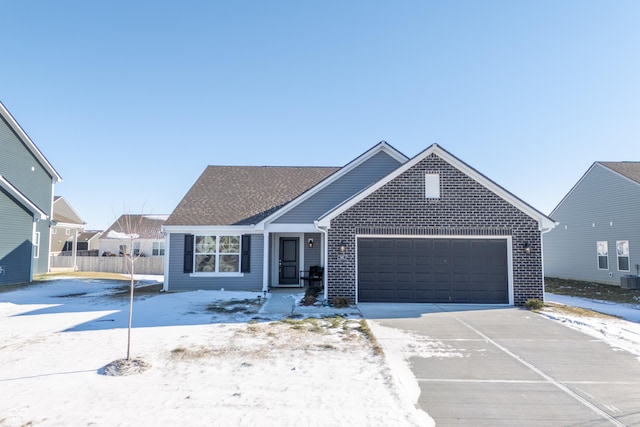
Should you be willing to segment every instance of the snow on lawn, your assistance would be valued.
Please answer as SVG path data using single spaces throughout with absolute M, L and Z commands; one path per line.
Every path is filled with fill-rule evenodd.
M 102 280 L 58 279 L 0 293 L 0 379 L 2 394 L 0 405 L 0 426 L 53 425 L 136 426 L 140 425 L 243 426 L 312 426 L 343 425 L 392 426 L 434 425 L 430 417 L 414 407 L 420 391 L 410 368 L 397 349 L 386 348 L 387 355 L 380 357 L 358 316 L 321 318 L 326 308 L 300 310 L 312 318 L 286 318 L 290 312 L 270 313 L 255 292 L 201 291 L 162 294 L 137 290 L 133 319 L 132 356 L 150 364 L 148 371 L 128 376 L 103 376 L 105 366 L 126 356 L 128 304 L 127 283 Z M 612 347 L 640 354 L 640 324 L 604 316 L 582 316 L 557 308 L 546 308 L 541 314 L 610 343 Z M 154 286 L 154 278 L 143 278 L 142 285 Z M 402 334 L 396 339 L 412 346 Z M 609 311 L 629 308 L 609 305 Z
M 612 348 L 625 350 L 634 354 L 640 356 L 640 323 L 640 310 L 636 307 L 623 304 L 614 304 L 606 302 L 594 301 L 566 296 L 546 294 L 545 301 L 558 304 L 558 307 L 547 307 L 540 313 L 567 326 L 576 329 L 608 343 Z M 603 315 L 591 315 L 587 316 L 574 314 L 575 311 L 563 310 L 562 305 L 570 307 L 579 307 L 603 313 Z
M 286 314 L 265 314 L 256 293 L 209 291 L 158 294 L 148 293 L 135 297 L 131 355 L 149 363 L 151 368 L 137 375 L 119 376 L 102 375 L 105 365 L 126 356 L 128 305 L 126 283 L 102 280 L 58 279 L 0 294 L 0 381 L 2 388 L 0 426 L 45 425 L 150 425 L 231 426 L 346 425 L 393 426 L 432 425 L 432 419 L 414 407 L 416 395 L 406 396 L 385 359 L 378 354 L 359 318 L 351 317 L 285 319 Z

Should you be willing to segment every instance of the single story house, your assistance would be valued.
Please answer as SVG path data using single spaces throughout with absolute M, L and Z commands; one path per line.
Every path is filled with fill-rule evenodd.
M 24 283 L 32 281 L 34 274 L 43 274 L 49 272 L 50 233 L 54 190 L 55 183 L 61 182 L 62 178 L 1 102 L 0 105 L 0 285 Z
M 304 285 L 301 278 L 313 265 L 324 268 L 323 295 L 329 302 L 339 296 L 354 302 L 401 302 L 480 303 L 522 305 L 530 298 L 542 299 L 544 294 L 541 235 L 554 227 L 554 221 L 492 181 L 435 143 L 410 159 L 383 140 L 343 167 L 270 167 L 208 166 L 163 225 L 166 247 L 164 289 L 168 291 L 211 289 L 267 291 L 272 288 Z
M 148 257 L 165 255 L 165 242 L 162 230 L 162 226 L 169 215 L 137 214 L 123 214 L 106 230 L 99 236 L 99 252 L 100 256 L 121 256 L 125 254 L 130 254 Z M 129 238 L 133 235 L 133 239 Z
M 545 275 L 552 277 L 621 285 L 626 276 L 640 274 L 640 196 L 640 162 L 604 162 L 600 161 L 593 164 L 552 211 L 551 216 L 559 222 L 558 227 L 544 236 Z

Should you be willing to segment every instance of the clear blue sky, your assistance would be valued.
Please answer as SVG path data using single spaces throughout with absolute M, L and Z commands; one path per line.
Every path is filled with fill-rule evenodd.
M 105 229 L 122 213 L 170 213 L 207 165 L 344 165 L 383 139 L 411 158 L 435 142 L 547 215 L 594 161 L 640 160 L 640 1 L 541 0 L 467 1 L 170 1 L 9 1 L 2 3 L 0 99 L 63 177 L 55 192 L 65 197 L 92 229 Z

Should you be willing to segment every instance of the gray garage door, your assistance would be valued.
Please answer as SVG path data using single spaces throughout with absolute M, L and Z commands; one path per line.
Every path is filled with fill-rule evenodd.
M 358 302 L 421 302 L 444 303 L 508 303 L 508 284 L 507 243 L 506 239 L 365 238 L 364 238 L 358 238 Z

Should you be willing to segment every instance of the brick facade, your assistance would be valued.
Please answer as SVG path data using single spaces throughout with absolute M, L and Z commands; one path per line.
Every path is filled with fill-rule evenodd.
M 412 167 L 333 219 L 328 232 L 328 256 L 327 263 L 329 300 L 341 296 L 356 301 L 356 236 L 370 235 L 443 236 L 503 236 L 512 238 L 511 260 L 513 283 L 513 301 L 516 306 L 521 306 L 530 298 L 543 299 L 544 288 L 542 272 L 541 235 L 537 221 L 436 155 L 430 154 Z M 438 173 L 440 177 L 440 199 L 425 199 L 425 177 L 426 173 Z M 526 242 L 530 245 L 530 253 L 523 250 Z M 344 252 L 340 252 L 340 245 L 343 241 L 346 247 Z

